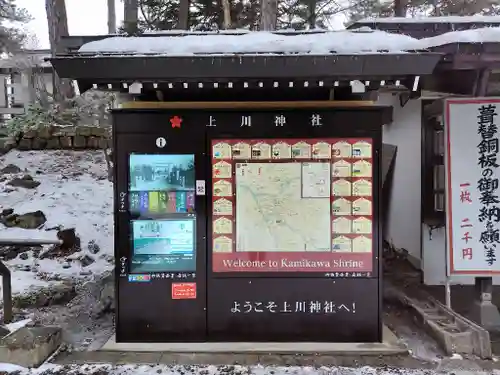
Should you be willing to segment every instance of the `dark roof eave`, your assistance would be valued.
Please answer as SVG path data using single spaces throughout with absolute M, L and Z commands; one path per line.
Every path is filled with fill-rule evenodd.
M 456 70 L 474 70 L 488 68 L 498 68 L 500 65 L 500 43 L 490 42 L 484 43 L 451 43 L 430 48 L 429 50 L 443 54 L 443 59 L 437 64 L 437 69 Z
M 306 79 L 340 77 L 384 77 L 430 75 L 441 58 L 442 54 L 429 52 L 421 53 L 405 53 L 397 54 L 391 53 L 340 55 L 279 55 L 197 56 L 182 57 L 164 56 L 58 56 L 49 60 L 61 78 L 98 81 L 157 80 L 169 80 L 173 81 L 195 79 L 271 79 L 287 78 Z

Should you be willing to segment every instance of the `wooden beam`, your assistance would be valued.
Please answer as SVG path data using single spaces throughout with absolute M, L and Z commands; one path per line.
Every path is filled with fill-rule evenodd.
M 0 115 L 3 114 L 13 114 L 17 115 L 26 113 L 25 112 L 25 109 L 21 107 L 22 108 L 18 108 L 14 107 L 15 108 L 0 107 Z
M 373 101 L 301 101 L 257 102 L 252 101 L 246 102 L 145 102 L 135 101 L 131 102 L 122 103 L 120 109 L 256 109 L 284 109 L 307 108 L 316 108 L 361 107 L 375 106 Z

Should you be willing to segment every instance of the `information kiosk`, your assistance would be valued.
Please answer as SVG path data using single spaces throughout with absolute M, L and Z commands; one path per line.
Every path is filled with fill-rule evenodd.
M 136 100 L 112 111 L 115 173 L 115 242 L 117 303 L 116 342 L 259 341 L 381 342 L 382 338 L 381 254 L 380 169 L 382 126 L 392 121 L 392 107 L 378 107 L 352 92 L 353 81 L 363 85 L 367 92 L 386 84 L 405 88 L 418 94 L 419 75 L 430 74 L 441 57 L 426 52 L 334 54 L 260 54 L 175 56 L 119 52 L 60 56 L 51 61 L 60 77 L 76 79 L 82 92 L 92 87 L 134 94 Z M 352 34 L 352 38 L 362 38 L 364 34 Z
M 117 338 L 124 341 L 138 340 L 299 341 L 353 341 L 368 342 L 381 340 L 379 248 L 380 244 L 380 154 L 382 125 L 391 121 L 391 108 L 369 105 L 344 108 L 335 102 L 311 103 L 276 103 L 238 109 L 238 103 L 216 103 L 222 108 L 202 109 L 143 108 L 139 102 L 128 108 L 113 111 L 115 126 L 116 196 L 119 203 L 116 215 L 119 264 Z

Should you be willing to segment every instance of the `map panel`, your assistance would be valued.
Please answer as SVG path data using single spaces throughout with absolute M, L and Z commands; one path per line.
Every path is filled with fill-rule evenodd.
M 328 163 L 307 162 L 307 179 L 303 179 L 303 163 L 294 162 L 288 163 L 250 163 L 236 163 L 235 172 L 236 216 L 236 252 L 331 252 L 331 220 L 329 186 L 323 189 L 320 182 L 329 176 L 330 168 Z M 302 197 L 305 191 L 315 198 Z M 311 186 L 312 182 L 321 186 Z

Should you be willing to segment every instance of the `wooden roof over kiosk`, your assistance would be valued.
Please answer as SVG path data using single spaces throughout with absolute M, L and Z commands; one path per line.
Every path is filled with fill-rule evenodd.
M 67 53 L 52 58 L 51 62 L 60 77 L 77 80 L 81 92 L 93 88 L 127 92 L 136 94 L 153 91 L 173 92 L 181 96 L 182 92 L 215 91 L 234 89 L 256 89 L 307 90 L 319 88 L 351 87 L 354 81 L 359 81 L 369 90 L 378 90 L 381 86 L 394 85 L 404 86 L 411 91 L 419 91 L 419 76 L 431 74 L 441 57 L 440 53 L 418 50 L 414 38 L 375 31 L 357 31 L 292 33 L 236 32 L 207 33 L 172 32 L 148 34 L 137 37 L 99 36 L 77 49 L 77 44 L 86 41 L 85 37 L 70 37 L 65 40 Z
M 433 75 L 424 77 L 422 84 L 423 89 L 458 95 L 466 95 L 473 96 L 498 94 L 497 89 L 500 78 L 496 72 L 500 67 L 500 16 L 449 16 L 444 17 L 404 18 L 400 17 L 380 18 L 372 18 L 360 20 L 349 26 L 349 29 L 369 28 L 387 32 L 393 34 L 406 35 L 421 40 L 426 50 L 442 54 L 442 58 L 437 65 Z

